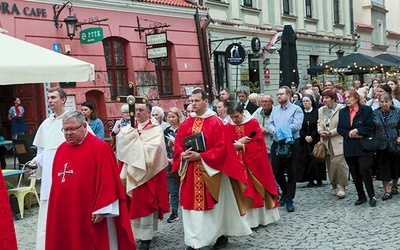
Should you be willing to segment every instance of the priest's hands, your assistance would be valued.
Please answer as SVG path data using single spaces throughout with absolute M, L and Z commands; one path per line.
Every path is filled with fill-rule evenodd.
M 105 215 L 103 214 L 93 214 L 92 217 L 92 223 L 99 223 L 104 219 Z
M 182 158 L 186 160 L 187 161 L 199 161 L 201 158 L 199 153 L 191 150 L 193 149 L 191 148 L 189 148 L 189 149 L 183 152 L 182 154 Z

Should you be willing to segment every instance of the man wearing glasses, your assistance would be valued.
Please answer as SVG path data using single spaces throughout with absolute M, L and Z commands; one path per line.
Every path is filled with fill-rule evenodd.
M 278 89 L 277 98 L 280 105 L 273 108 L 268 124 L 268 129 L 270 133 L 272 133 L 274 140 L 271 149 L 271 161 L 275 177 L 282 192 L 280 203 L 281 206 L 286 205 L 287 212 L 294 212 L 293 200 L 295 196 L 296 186 L 295 170 L 299 159 L 299 151 L 300 147 L 299 143 L 300 131 L 304 117 L 302 109 L 298 106 L 290 102 L 292 92 L 290 88 L 286 86 L 283 86 Z M 291 152 L 291 156 L 290 156 L 284 160 L 278 160 L 276 153 L 278 146 L 278 141 L 284 140 L 290 144 Z M 285 177 L 285 171 L 287 175 L 287 181 Z
M 55 153 L 60 144 L 65 141 L 64 135 L 62 131 L 62 119 L 66 112 L 65 108 L 64 106 L 67 98 L 67 94 L 61 87 L 49 88 L 47 97 L 50 109 L 53 113 L 45 120 L 42 123 L 38 129 L 33 143 L 37 148 L 37 156 L 31 161 L 30 165 L 37 165 L 36 178 L 41 180 L 40 197 L 41 203 L 39 210 L 37 232 L 36 249 L 41 250 L 45 249 L 46 224 L 47 216 L 47 210 L 50 191 L 52 180 L 52 167 Z M 88 129 L 92 134 L 93 132 L 89 127 Z
M 63 115 L 62 130 L 66 141 L 58 147 L 54 159 L 51 190 L 48 205 L 48 214 L 46 230 L 46 249 L 115 249 L 126 250 L 135 249 L 135 244 L 129 220 L 126 204 L 126 196 L 119 175 L 119 171 L 114 153 L 107 143 L 87 131 L 89 127 L 86 122 L 85 115 L 80 111 L 69 111 Z
M 257 119 L 261 127 L 267 147 L 267 150 L 270 157 L 270 153 L 272 142 L 272 136 L 269 132 L 267 128 L 268 121 L 270 117 L 273 108 L 273 104 L 274 104 L 272 95 L 268 94 L 261 93 L 259 98 L 259 102 L 260 108 L 259 108 L 254 112 L 252 116 L 256 119 Z
M 129 214 L 135 238 L 140 240 L 141 244 L 139 249 L 144 250 L 149 249 L 152 238 L 158 226 L 158 219 L 163 219 L 163 214 L 169 212 L 168 190 L 167 185 L 166 168 L 168 164 L 163 131 L 159 124 L 150 120 L 150 114 L 153 106 L 149 103 L 145 104 L 136 104 L 135 111 L 135 128 L 128 126 L 123 127 L 117 135 L 117 157 L 123 164 L 121 172 L 121 178 L 124 184 L 127 194 L 131 199 L 129 210 Z

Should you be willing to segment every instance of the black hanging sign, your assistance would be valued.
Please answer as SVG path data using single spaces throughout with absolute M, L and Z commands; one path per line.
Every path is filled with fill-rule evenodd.
M 229 64 L 234 65 L 238 65 L 242 64 L 245 59 L 246 55 L 245 51 L 241 44 L 237 43 L 231 43 L 226 49 L 225 54 L 225 58 Z

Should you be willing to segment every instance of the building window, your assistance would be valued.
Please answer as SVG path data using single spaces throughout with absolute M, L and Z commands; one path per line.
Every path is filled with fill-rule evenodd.
M 288 15 L 292 14 L 290 12 L 290 0 L 283 0 L 283 14 Z
M 224 53 L 222 52 L 215 52 L 214 55 L 214 64 L 215 80 L 217 92 L 218 94 L 222 89 L 226 88 L 230 88 L 229 87 L 227 80 L 228 79 L 227 74 L 227 67 Z
M 158 81 L 158 91 L 160 95 L 171 95 L 173 94 L 172 77 L 172 69 L 170 61 L 170 55 L 169 57 L 162 60 L 157 61 L 155 65 L 156 72 L 156 76 Z
M 312 0 L 305 0 L 306 12 L 306 17 L 308 18 L 312 18 Z
M 340 22 L 340 17 L 339 6 L 340 8 L 339 4 L 339 0 L 334 0 L 333 3 L 334 19 L 334 24 L 339 24 Z
M 384 34 L 383 21 L 381 20 L 377 20 L 377 44 L 380 45 L 384 45 Z
M 128 95 L 127 73 L 126 56 L 125 46 L 127 42 L 122 41 L 122 39 L 114 38 L 108 38 L 103 40 L 103 46 L 106 63 L 108 79 L 110 88 L 111 98 L 114 99 L 120 95 Z
M 251 7 L 252 9 L 253 5 L 253 0 L 244 0 L 244 4 L 242 4 L 246 7 Z
M 309 62 L 310 68 L 316 66 L 317 66 L 319 56 L 315 55 L 309 55 Z M 315 77 L 318 75 L 311 74 L 311 77 Z

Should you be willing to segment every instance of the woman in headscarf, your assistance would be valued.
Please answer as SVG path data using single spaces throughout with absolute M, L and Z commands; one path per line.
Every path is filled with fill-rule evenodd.
M 313 149 L 315 145 L 320 139 L 317 129 L 318 113 L 318 107 L 312 95 L 305 94 L 302 99 L 302 106 L 304 117 L 300 134 L 301 158 L 300 168 L 297 172 L 297 182 L 308 181 L 307 187 L 322 186 L 322 180 L 326 179 L 325 163 L 318 160 L 312 154 Z

